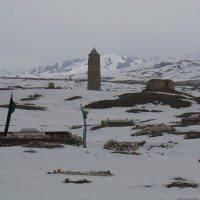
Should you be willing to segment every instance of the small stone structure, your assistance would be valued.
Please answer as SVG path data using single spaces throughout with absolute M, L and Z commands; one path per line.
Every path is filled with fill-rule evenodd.
M 48 87 L 46 88 L 51 89 L 55 89 L 54 83 L 49 83 Z
M 89 55 L 88 62 L 88 90 L 95 90 L 100 91 L 101 89 L 101 83 L 100 66 L 100 55 L 96 50 L 95 48 L 94 48 Z
M 149 91 L 173 91 L 175 90 L 175 86 L 174 81 L 167 79 L 169 80 L 156 79 L 152 79 L 147 82 L 146 90 Z
M 18 132 L 8 132 L 10 133 L 6 136 L 8 137 L 3 137 L 3 133 L 1 131 L 0 133 L 1 137 L 0 138 L 0 146 L 16 146 L 21 145 L 28 144 L 32 142 L 39 142 L 54 143 L 65 144 L 78 145 L 82 144 L 82 138 L 76 134 L 72 135 L 72 133 L 68 131 L 57 131 L 41 132 L 36 129 L 22 129 Z

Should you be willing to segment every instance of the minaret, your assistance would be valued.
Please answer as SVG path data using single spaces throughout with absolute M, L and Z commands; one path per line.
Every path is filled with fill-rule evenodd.
M 89 55 L 88 62 L 88 90 L 99 90 L 100 92 L 101 88 L 101 83 L 100 66 L 100 55 L 96 50 L 94 47 L 93 49 Z

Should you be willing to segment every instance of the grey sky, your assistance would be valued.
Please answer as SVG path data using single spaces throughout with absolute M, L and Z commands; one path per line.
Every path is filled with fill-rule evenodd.
M 0 69 L 28 69 L 42 65 L 54 64 L 55 62 L 78 57 L 85 57 L 95 45 L 98 51 L 116 53 L 116 54 L 142 57 L 146 57 L 154 55 L 163 56 L 183 56 L 187 54 L 200 54 L 200 28 L 199 24 L 200 16 L 200 0 L 0 0 Z

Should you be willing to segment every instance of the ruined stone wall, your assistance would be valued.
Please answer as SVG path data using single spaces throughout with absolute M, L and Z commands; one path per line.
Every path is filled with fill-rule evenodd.
M 175 90 L 175 86 L 174 81 L 170 80 L 154 79 L 152 79 L 147 82 L 146 90 L 153 91 L 173 91 Z

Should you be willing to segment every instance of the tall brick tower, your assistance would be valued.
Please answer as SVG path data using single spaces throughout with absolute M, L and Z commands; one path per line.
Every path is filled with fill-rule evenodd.
M 100 92 L 101 88 L 101 82 L 100 65 L 100 55 L 96 50 L 94 47 L 93 49 L 89 55 L 88 62 L 88 90 L 99 90 Z

